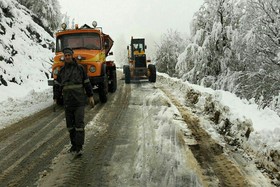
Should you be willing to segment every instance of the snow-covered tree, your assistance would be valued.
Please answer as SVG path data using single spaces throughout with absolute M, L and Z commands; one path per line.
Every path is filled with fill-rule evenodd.
M 53 31 L 56 30 L 61 22 L 62 16 L 60 10 L 60 5 L 58 1 L 59 0 L 16 0 L 20 3 L 25 6 L 29 9 L 36 15 L 40 18 L 40 20 L 45 27 L 49 28 Z
M 233 48 L 232 44 L 238 25 L 239 18 L 233 13 L 235 7 L 230 0 L 207 0 L 196 14 L 192 23 L 192 29 L 191 34 L 192 42 L 187 47 L 183 56 L 180 57 L 180 61 L 177 63 L 176 70 L 180 76 L 194 83 L 202 84 L 206 86 L 214 86 L 218 76 L 226 73 L 232 69 L 236 69 L 237 63 L 235 63 L 236 53 Z
M 265 0 L 267 1 L 259 0 L 250 0 L 249 2 L 250 6 L 247 12 L 251 12 L 249 13 L 256 18 L 251 22 L 252 30 L 258 42 L 255 43 L 256 47 L 254 53 L 261 57 L 259 59 L 265 63 L 269 63 L 280 64 L 278 56 L 280 47 L 280 4 L 278 0 Z
M 280 49 L 280 4 L 278 0 L 269 0 L 265 1 L 261 0 L 248 0 L 247 4 L 246 13 L 242 19 L 244 35 L 243 36 L 244 40 L 243 43 L 246 43 L 245 53 L 244 56 L 248 63 L 247 64 L 251 73 L 246 79 L 250 79 L 253 84 L 249 84 L 246 88 L 254 90 L 247 93 L 246 97 L 254 97 L 258 103 L 264 107 L 267 106 L 273 106 L 272 101 L 279 93 L 280 87 L 277 83 L 280 79 L 279 73 L 280 67 L 279 51 Z
M 204 4 L 194 16 L 191 29 L 191 40 L 183 52 L 178 56 L 175 71 L 172 75 L 180 77 L 193 83 L 209 87 L 231 91 L 241 97 L 249 99 L 253 98 L 260 106 L 264 107 L 268 106 L 275 109 L 280 109 L 279 95 L 280 85 L 278 83 L 280 79 L 280 32 L 280 5 L 279 0 L 270 0 L 266 1 L 260 0 L 205 0 Z M 165 59 L 173 58 L 171 52 L 165 52 Z M 159 49 L 168 49 L 168 45 L 163 42 Z M 163 57 L 158 65 L 167 64 Z M 159 50 L 157 56 L 164 56 L 162 52 L 163 50 Z M 161 70 L 169 74 L 165 65 Z
M 178 56 L 182 53 L 186 45 L 186 43 L 182 38 L 179 32 L 171 30 L 169 30 L 168 33 L 163 35 L 161 40 L 161 44 L 157 47 L 155 60 L 156 62 L 157 70 L 160 72 L 164 72 L 170 75 L 171 76 L 175 76 L 175 68 L 177 61 Z

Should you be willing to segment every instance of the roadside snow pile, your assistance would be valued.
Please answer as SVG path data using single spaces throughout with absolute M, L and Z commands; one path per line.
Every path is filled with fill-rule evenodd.
M 48 89 L 41 92 L 36 92 L 32 90 L 28 92 L 27 96 L 20 98 L 13 98 L 9 97 L 7 100 L 0 102 L 1 107 L 0 110 L 0 117 L 1 115 L 0 122 L 0 129 L 4 128 L 7 126 L 17 122 L 23 119 L 24 118 L 29 116 L 49 106 L 53 103 L 52 96 L 52 89 Z
M 271 178 L 274 178 L 277 185 L 280 181 L 280 118 L 277 113 L 267 108 L 263 109 L 259 108 L 254 102 L 253 100 L 249 101 L 240 99 L 233 94 L 222 90 L 215 90 L 191 84 L 175 78 L 170 78 L 168 75 L 159 73 L 157 78 L 158 84 L 164 84 L 164 87 L 169 87 L 171 92 L 183 103 L 188 107 L 191 107 L 193 112 L 195 112 L 202 120 L 205 119 L 212 121 L 211 125 L 202 123 L 205 129 L 216 139 L 220 139 L 222 145 L 225 142 L 237 150 L 241 151 L 250 156 L 258 166 L 267 170 L 266 172 L 271 175 Z

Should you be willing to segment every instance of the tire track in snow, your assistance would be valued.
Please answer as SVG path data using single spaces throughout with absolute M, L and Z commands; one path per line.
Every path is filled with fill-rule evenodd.
M 193 145 L 189 145 L 195 157 L 200 164 L 200 166 L 204 171 L 204 181 L 210 186 L 217 186 L 215 185 L 228 187 L 244 187 L 251 186 L 246 178 L 239 168 L 235 165 L 233 161 L 229 159 L 227 155 L 223 151 L 223 147 L 219 145 L 216 141 L 211 138 L 210 136 L 200 125 L 199 119 L 184 106 L 165 88 L 161 87 L 161 89 L 171 100 L 173 104 L 177 107 L 181 114 L 189 129 L 191 129 L 193 135 L 198 143 Z M 217 177 L 218 181 L 212 180 Z
M 41 112 L 40 112 L 25 119 L 19 123 L 15 124 L 16 128 L 12 125 L 7 131 L 9 135 L 0 142 L 1 147 L 0 155 L 2 155 L 0 159 L 0 184 L 6 185 L 8 186 L 29 185 L 36 181 L 36 175 L 38 178 L 38 172 L 44 169 L 45 165 L 57 152 L 65 143 L 65 138 L 63 135 L 65 132 L 64 127 L 58 126 L 64 117 L 63 116 L 62 109 L 58 109 L 57 113 L 53 113 L 52 110 L 48 110 L 43 117 Z M 23 127 L 19 126 L 22 124 Z
M 105 166 L 104 165 L 108 165 L 108 161 L 110 154 L 110 152 L 115 150 L 105 146 L 111 144 L 106 142 L 113 141 L 115 134 L 118 130 L 118 126 L 114 127 L 114 125 L 118 120 L 122 112 L 122 108 L 127 105 L 129 98 L 127 98 L 130 94 L 130 86 L 123 88 L 118 84 L 118 90 L 114 94 L 110 94 L 106 104 L 99 104 L 90 110 L 86 110 L 85 122 L 86 124 L 86 138 L 84 148 L 84 153 L 81 158 L 73 159 L 73 156 L 64 149 L 53 161 L 51 168 L 51 171 L 42 176 L 38 183 L 41 187 L 56 186 L 103 186 L 109 182 L 109 180 L 103 171 Z M 115 112 L 111 111 L 115 109 Z M 108 153 L 105 153 L 107 149 Z
M 121 186 L 195 186 L 200 186 L 198 177 L 190 169 L 186 162 L 185 148 L 181 145 L 182 142 L 179 136 L 181 127 L 177 119 L 174 119 L 173 112 L 174 107 L 171 108 L 166 97 L 162 98 L 162 92 L 156 93 L 160 90 L 149 83 L 137 83 L 128 85 L 124 84 L 118 85 L 118 89 L 98 113 L 87 126 L 86 133 L 86 142 L 83 156 L 79 159 L 71 160 L 68 154 L 60 154 L 54 164 L 53 171 L 39 182 L 41 187 L 54 185 L 59 186 Z M 163 116 L 158 116 L 159 109 Z

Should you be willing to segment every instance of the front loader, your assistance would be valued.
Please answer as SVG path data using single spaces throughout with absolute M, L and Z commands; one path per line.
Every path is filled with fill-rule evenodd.
M 156 82 L 156 68 L 154 64 L 151 64 L 151 61 L 146 59 L 146 55 L 145 51 L 147 47 L 146 47 L 144 38 L 135 38 L 131 37 L 131 42 L 129 46 L 127 46 L 128 54 L 128 65 L 124 65 L 123 68 L 125 83 L 130 83 L 132 79 L 133 80 L 147 79 L 151 82 Z

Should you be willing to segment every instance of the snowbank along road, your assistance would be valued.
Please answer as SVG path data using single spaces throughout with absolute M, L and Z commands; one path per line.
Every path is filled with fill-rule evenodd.
M 110 94 L 106 104 L 98 104 L 92 109 L 87 107 L 85 116 L 86 128 L 86 138 L 83 157 L 75 158 L 68 152 L 69 146 L 69 140 L 65 125 L 64 112 L 62 108 L 58 108 L 54 113 L 51 106 L 0 131 L 0 186 L 106 186 L 110 187 L 139 186 L 155 187 L 162 186 L 230 186 L 234 187 L 261 186 L 273 186 L 268 177 L 257 169 L 254 164 L 229 148 L 218 144 L 201 126 L 201 117 L 190 109 L 191 103 L 181 103 L 165 83 L 165 77 L 158 77 L 157 83 L 153 84 L 146 81 L 135 81 L 130 84 L 125 84 L 122 80 L 118 80 L 118 89 L 114 94 Z

